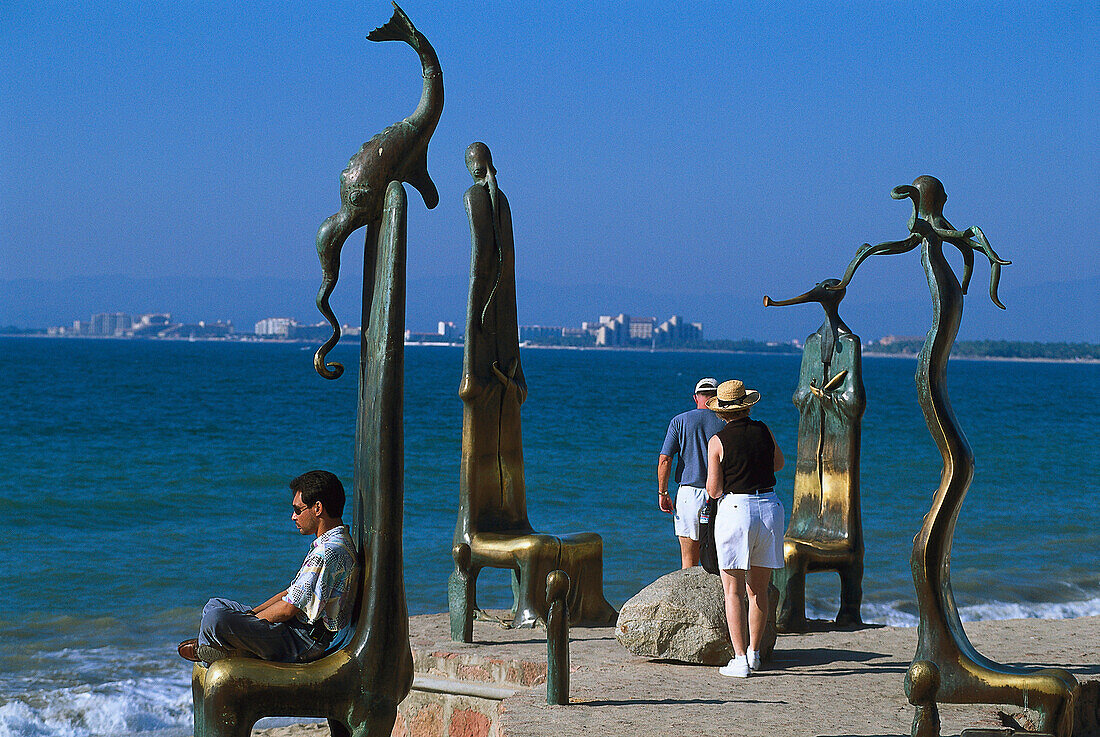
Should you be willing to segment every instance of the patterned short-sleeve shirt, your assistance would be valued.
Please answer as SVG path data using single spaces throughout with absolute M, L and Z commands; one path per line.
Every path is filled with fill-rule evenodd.
M 288 588 L 283 600 L 297 607 L 302 612 L 298 617 L 311 625 L 320 618 L 327 629 L 336 632 L 350 623 L 355 598 L 357 559 L 354 545 L 347 524 L 325 532 L 314 540 L 300 570 Z

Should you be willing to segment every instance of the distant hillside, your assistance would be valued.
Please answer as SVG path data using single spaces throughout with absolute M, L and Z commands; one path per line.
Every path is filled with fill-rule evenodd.
M 1100 344 L 1083 343 L 1000 341 L 984 340 L 986 341 L 959 341 L 953 346 L 952 357 L 981 357 L 1060 360 L 1075 360 L 1079 359 L 1100 360 Z M 864 350 L 870 353 L 900 355 L 918 355 L 923 347 L 923 339 L 903 339 L 869 345 Z
M 170 312 L 181 322 L 227 319 L 245 331 L 264 317 L 286 316 L 308 324 L 322 320 L 314 304 L 317 279 L 258 279 L 164 277 L 149 279 L 114 276 L 49 280 L 0 280 L 0 325 L 43 328 L 87 319 L 93 312 Z M 621 288 L 606 284 L 566 286 L 522 279 L 518 283 L 519 316 L 522 324 L 578 326 L 581 321 L 619 312 L 665 319 L 674 313 L 703 324 L 705 339 L 780 341 L 802 339 L 817 328 L 823 316 L 814 305 L 783 308 L 763 308 L 759 287 L 728 294 L 682 291 L 666 292 Z M 975 285 L 967 302 L 959 340 L 997 340 L 1100 343 L 1100 275 L 1062 282 L 1037 284 L 1002 280 L 1000 294 L 1008 309 L 1005 313 L 990 304 L 982 285 Z M 840 309 L 846 322 L 865 342 L 887 335 L 923 335 L 931 323 L 928 300 L 861 301 L 859 290 L 852 290 Z M 410 278 L 408 284 L 407 326 L 417 331 L 434 329 L 439 320 L 464 323 L 467 297 L 465 280 L 437 281 Z M 342 322 L 359 323 L 360 286 L 350 277 L 339 284 L 331 303 Z

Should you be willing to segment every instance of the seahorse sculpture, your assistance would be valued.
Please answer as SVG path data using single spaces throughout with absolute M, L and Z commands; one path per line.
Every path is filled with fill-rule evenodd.
M 419 51 L 424 67 L 424 94 L 417 114 L 377 135 L 354 157 L 342 176 L 342 210 L 324 222 L 318 235 L 318 247 L 325 270 L 325 284 L 317 301 L 324 311 L 337 273 L 339 248 L 352 230 L 367 223 L 358 406 L 355 438 L 353 536 L 360 552 L 363 571 L 349 639 L 323 658 L 309 663 L 283 664 L 247 658 L 226 658 L 206 667 L 196 664 L 193 674 L 196 737 L 248 737 L 256 720 L 265 716 L 327 717 L 332 737 L 384 737 L 392 733 L 399 703 L 408 695 L 414 677 L 402 564 L 403 486 L 403 356 L 407 230 L 407 198 L 402 178 L 419 188 L 430 208 L 438 199 L 423 164 L 424 153 L 442 103 L 442 79 L 434 51 L 395 4 L 394 17 L 368 36 L 373 40 L 404 39 Z M 324 366 L 324 347 L 317 352 L 316 367 L 323 377 L 336 378 L 343 368 Z
M 950 579 L 950 553 L 955 524 L 974 471 L 974 455 L 955 417 L 946 390 L 946 366 L 961 320 L 963 300 L 972 272 L 976 250 L 982 252 L 991 263 L 990 298 L 1004 310 L 997 294 L 1001 266 L 1011 263 L 998 257 L 978 226 L 957 231 L 942 214 L 947 197 L 941 182 L 932 176 L 920 176 L 911 185 L 896 186 L 890 195 L 895 199 L 911 198 L 915 209 L 908 225 L 911 235 L 904 240 L 876 245 L 864 244 L 854 256 L 836 290 L 847 286 L 861 263 L 871 255 L 906 253 L 919 245 L 933 303 L 933 322 L 919 357 L 916 378 L 919 403 L 943 461 L 941 480 L 921 529 L 914 540 L 911 564 L 920 615 L 917 650 L 904 680 L 908 699 L 916 708 L 912 731 L 913 737 L 933 737 L 939 734 L 938 703 L 1014 704 L 1039 711 L 1038 731 L 1071 737 L 1077 680 L 1063 669 L 1026 669 L 1000 664 L 980 654 L 967 639 L 954 599 Z M 964 271 L 961 284 L 943 254 L 945 242 L 962 251 Z
M 427 207 L 433 209 L 439 202 L 438 192 L 427 171 L 427 147 L 442 112 L 444 95 L 442 71 L 435 50 L 394 2 L 394 14 L 390 21 L 367 36 L 370 41 L 403 41 L 417 51 L 422 65 L 423 85 L 420 101 L 410 116 L 375 135 L 353 156 L 341 174 L 341 209 L 322 223 L 316 237 L 316 246 L 322 269 L 322 281 L 316 300 L 318 309 L 331 325 L 333 334 L 316 352 L 314 363 L 319 375 L 336 380 L 344 371 L 340 363 L 326 363 L 326 355 L 340 340 L 340 326 L 328 302 L 338 280 L 341 248 L 351 233 L 365 225 L 375 230 L 382 218 L 383 202 L 388 184 L 393 181 L 407 182 L 419 191 Z M 368 249 L 364 270 L 370 273 L 373 256 Z M 369 302 L 371 294 L 364 292 L 364 303 Z M 374 242 L 369 231 L 366 243 Z

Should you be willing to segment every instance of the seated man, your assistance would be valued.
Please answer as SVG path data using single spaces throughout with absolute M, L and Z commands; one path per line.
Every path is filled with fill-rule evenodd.
M 299 572 L 288 588 L 254 609 L 227 599 L 211 598 L 203 609 L 198 638 L 183 641 L 178 648 L 181 657 L 194 662 L 211 662 L 232 655 L 243 655 L 278 662 L 307 662 L 321 657 L 337 632 L 350 622 L 355 599 L 357 557 L 349 529 L 341 520 L 345 498 L 343 486 L 333 473 L 315 469 L 296 478 L 288 484 L 294 493 L 292 519 L 301 534 L 316 536 Z

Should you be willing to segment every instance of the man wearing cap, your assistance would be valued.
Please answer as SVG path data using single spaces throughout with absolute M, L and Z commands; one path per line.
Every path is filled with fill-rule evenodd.
M 707 377 L 697 381 L 693 397 L 696 408 L 675 416 L 670 422 L 659 457 L 657 469 L 659 509 L 675 515 L 674 528 L 680 544 L 682 568 L 699 565 L 699 515 L 706 503 L 707 453 L 708 440 L 725 426 L 725 422 L 705 406 L 708 400 L 716 395 L 718 383 L 715 378 Z M 672 475 L 672 456 L 678 456 L 675 477 L 678 487 L 674 504 L 668 490 L 669 481 Z

